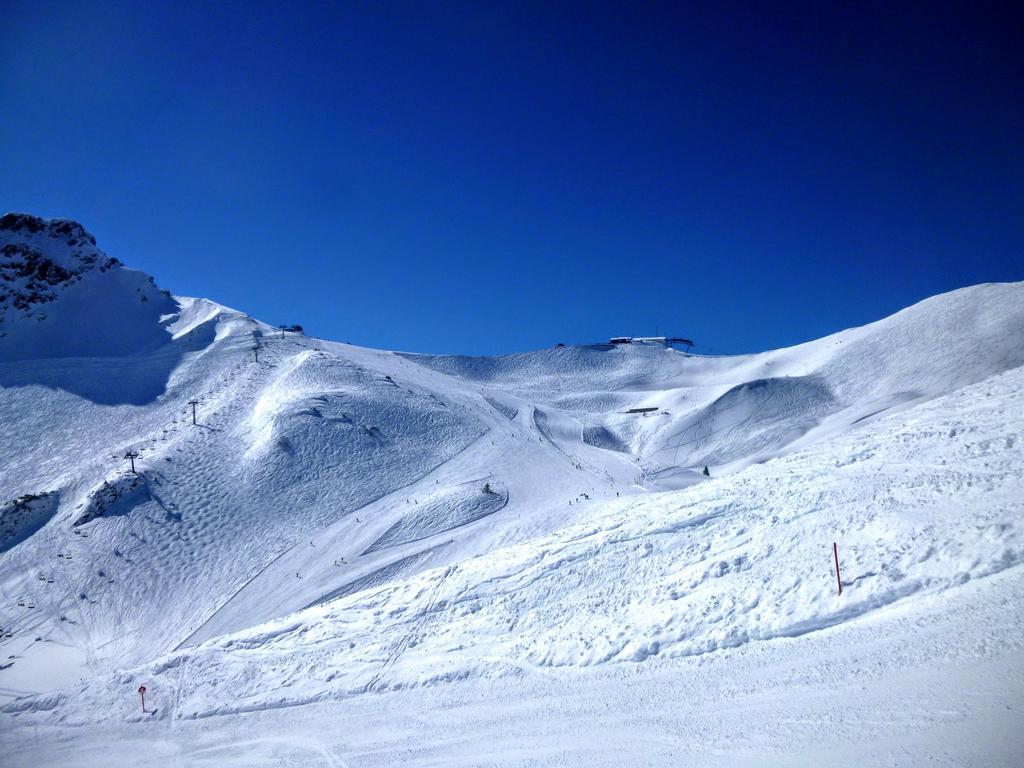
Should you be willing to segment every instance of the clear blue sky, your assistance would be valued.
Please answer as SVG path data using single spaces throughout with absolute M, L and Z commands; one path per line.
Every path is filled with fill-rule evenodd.
M 929 3 L 920 12 L 867 3 L 782 4 L 674 3 L 657 6 L 543 3 L 390 4 L 190 3 L 56 3 L 7 1 L 0 22 L 0 208 L 79 219 L 102 247 L 176 293 L 211 297 L 273 323 L 299 322 L 315 334 L 377 347 L 491 354 L 656 330 L 690 336 L 718 351 L 749 351 L 791 344 L 876 319 L 934 293 L 978 282 L 1024 279 L 1024 34 L 1010 7 Z

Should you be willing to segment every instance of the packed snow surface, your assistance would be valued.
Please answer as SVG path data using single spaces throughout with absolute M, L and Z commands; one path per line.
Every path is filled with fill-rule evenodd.
M 650 344 L 570 346 L 489 358 L 386 353 L 285 332 L 208 300 L 173 297 L 103 253 L 79 224 L 11 214 L 0 221 L 0 747 L 11 765 L 440 765 L 801 765 L 832 758 L 840 764 L 1018 765 L 1024 759 L 1021 562 L 1024 557 L 1024 284 L 984 284 L 929 299 L 883 320 L 792 348 L 745 356 L 701 357 Z M 841 561 L 842 595 L 837 594 L 833 541 Z

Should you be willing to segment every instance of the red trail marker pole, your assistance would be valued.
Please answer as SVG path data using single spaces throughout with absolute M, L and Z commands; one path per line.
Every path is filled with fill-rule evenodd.
M 833 545 L 836 571 L 837 576 L 838 588 L 838 594 L 841 595 L 842 593 L 842 584 L 841 580 L 839 563 L 838 558 L 837 545 L 834 541 Z
M 145 712 L 145 702 L 144 697 L 147 689 L 144 685 L 140 685 L 138 692 L 141 698 L 142 711 Z

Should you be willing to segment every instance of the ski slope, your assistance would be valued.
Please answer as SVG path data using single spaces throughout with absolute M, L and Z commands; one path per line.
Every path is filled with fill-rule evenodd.
M 791 348 L 745 356 L 703 357 L 651 345 L 582 345 L 487 358 L 383 352 L 285 332 L 209 300 L 174 297 L 102 253 L 80 225 L 19 215 L 0 218 L 0 420 L 0 744 L 17 764 L 127 764 L 139 744 L 159 743 L 152 760 L 178 756 L 188 764 L 676 764 L 804 764 L 816 756 L 806 720 L 834 723 L 824 734 L 854 763 L 961 764 L 975 753 L 1009 766 L 1024 752 L 1005 721 L 1020 699 L 1020 612 L 1024 454 L 1024 283 L 979 285 L 932 298 L 883 320 Z M 953 684 L 974 663 L 988 698 L 917 701 L 918 719 L 910 718 L 906 696 Z M 861 726 L 840 726 L 841 710 L 810 689 L 826 671 L 861 709 Z M 744 742 L 729 690 L 764 719 Z M 702 739 L 662 727 L 683 715 L 703 722 Z M 911 651 L 918 642 L 939 650 L 944 661 L 927 665 Z M 832 541 L 843 560 L 843 596 L 836 596 Z M 134 690 L 144 682 L 151 712 L 141 713 Z M 840 675 L 828 660 L 847 657 L 853 670 Z M 334 728 L 339 719 L 362 723 L 358 733 Z M 963 740 L 964 731 L 991 732 L 987 740 Z M 628 746 L 653 728 L 655 742 Z

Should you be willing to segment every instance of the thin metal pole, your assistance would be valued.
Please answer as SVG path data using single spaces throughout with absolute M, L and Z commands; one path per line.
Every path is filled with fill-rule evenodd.
M 838 587 L 838 594 L 841 595 L 842 593 L 842 582 L 841 580 L 839 563 L 838 558 L 837 545 L 834 541 L 833 545 L 834 551 L 835 565 L 837 577 Z

